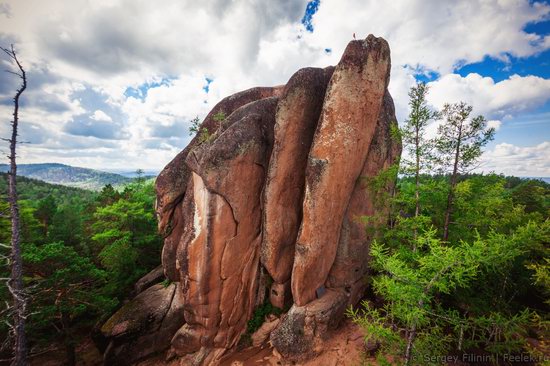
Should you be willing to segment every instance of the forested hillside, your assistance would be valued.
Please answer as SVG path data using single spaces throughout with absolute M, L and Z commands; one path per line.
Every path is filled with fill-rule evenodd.
M 139 180 L 118 191 L 109 184 L 98 192 L 50 184 L 35 180 L 19 177 L 18 182 L 25 281 L 30 294 L 28 332 L 32 355 L 46 348 L 66 350 L 68 360 L 75 359 L 75 347 L 85 338 L 89 337 L 94 327 L 112 313 L 132 291 L 135 281 L 160 263 L 161 241 L 156 232 L 156 220 L 153 213 L 154 191 L 152 181 Z M 10 224 L 8 218 L 1 218 L 0 223 L 0 243 L 8 243 L 10 239 Z M 8 327 L 4 321 L 9 319 L 7 310 L 1 309 L 0 339 L 7 340 Z M 0 181 L 0 187 L 2 194 L 1 211 L 6 212 L 6 178 L 4 173 Z M 10 298 L 6 287 L 1 286 L 0 299 L 2 304 Z M 7 277 L 7 266 L 2 266 L 0 277 Z M 3 245 L 0 249 L 2 256 L 7 255 L 7 249 Z
M 105 172 L 92 169 L 77 167 L 55 163 L 44 163 L 42 164 L 22 164 L 18 166 L 18 175 L 30 178 L 37 179 L 54 184 L 58 184 L 92 190 L 99 190 L 106 185 L 109 184 L 115 187 L 120 187 L 131 182 L 132 178 L 113 173 Z M 9 166 L 5 164 L 0 164 L 0 172 L 6 173 L 9 169 Z

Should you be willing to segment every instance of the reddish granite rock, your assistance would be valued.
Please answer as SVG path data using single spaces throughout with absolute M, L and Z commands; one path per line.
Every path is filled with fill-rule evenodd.
M 189 243 L 187 249 L 187 273 L 181 273 L 188 285 L 184 295 L 186 325 L 177 333 L 172 342 L 173 347 L 179 355 L 197 352 L 202 362 L 213 362 L 226 350 L 236 345 L 252 313 L 257 293 L 261 231 L 260 199 L 273 141 L 274 113 L 278 98 L 267 98 L 249 104 L 234 112 L 239 119 L 231 115 L 220 133 L 207 142 L 197 147 L 188 155 L 186 163 L 192 171 L 194 204 L 195 208 L 192 219 L 195 235 Z
M 376 227 L 387 222 L 388 209 L 381 200 L 384 195 L 388 195 L 393 187 L 394 177 L 390 178 L 386 185 L 385 190 L 374 192 L 368 188 L 368 180 L 373 178 L 396 163 L 401 153 L 401 144 L 391 132 L 391 126 L 397 123 L 393 101 L 390 94 L 386 91 L 375 131 L 363 169 L 356 183 L 343 220 L 336 257 L 327 280 L 327 287 L 341 287 L 354 294 L 350 301 L 354 304 L 359 300 L 366 285 L 364 278 L 368 269 L 368 258 L 371 240 L 376 231 Z M 360 219 L 367 216 L 371 219 L 368 226 Z
M 294 248 L 302 214 L 302 201 L 304 189 L 307 158 L 319 117 L 327 85 L 334 69 L 330 67 L 326 69 L 312 68 L 304 68 L 295 73 L 287 83 L 277 106 L 275 130 L 275 141 L 267 175 L 263 198 L 264 207 L 263 212 L 263 224 L 262 263 L 276 283 L 283 284 L 290 279 L 294 257 Z
M 319 299 L 316 299 L 304 306 L 300 307 L 295 304 L 290 309 L 281 319 L 280 324 L 271 334 L 271 342 L 277 351 L 288 361 L 303 361 L 316 355 L 322 352 L 323 341 L 326 336 L 328 331 L 337 327 L 345 312 L 348 301 L 349 295 L 342 290 L 331 289 L 326 291 Z
M 357 218 L 361 216 L 376 217 L 375 223 L 382 224 L 388 208 L 375 205 L 377 196 L 364 189 L 363 178 L 373 177 L 393 163 L 400 154 L 400 142 L 391 140 L 390 125 L 395 119 L 393 103 L 387 89 L 390 67 L 389 48 L 385 40 L 369 36 L 366 40 L 350 42 L 337 68 L 299 70 L 284 87 L 250 89 L 226 98 L 216 105 L 201 125 L 199 135 L 161 171 L 156 183 L 159 230 L 164 237 L 162 263 L 165 275 L 180 284 L 167 290 L 156 285 L 143 290 L 130 304 L 141 304 L 139 311 L 118 313 L 103 326 L 108 345 L 105 361 L 123 364 L 172 345 L 171 356 L 180 356 L 179 364 L 189 365 L 217 365 L 226 351 L 234 349 L 256 307 L 268 298 L 274 306 L 290 309 L 277 326 L 270 324 L 257 333 L 255 339 L 259 343 L 271 332 L 271 341 L 279 353 L 290 360 L 302 360 L 319 352 L 328 330 L 337 326 L 347 306 L 357 302 L 364 290 L 364 277 L 368 270 L 368 249 L 371 238 Z M 145 289 L 158 278 L 158 272 L 145 277 L 136 288 Z
M 180 212 L 174 213 L 183 200 L 190 178 L 191 172 L 185 163 L 187 156 L 196 146 L 201 145 L 200 132 L 160 173 L 156 179 L 155 186 L 157 198 L 155 207 L 158 219 L 158 228 L 160 233 L 167 238 L 163 255 L 163 266 L 165 270 L 166 277 L 173 281 L 177 280 L 175 253 L 186 225 Z M 221 100 L 210 112 L 201 124 L 201 130 L 206 129 L 211 135 L 217 131 L 220 123 L 214 118 L 219 112 L 228 116 L 242 106 L 254 101 L 282 94 L 283 86 L 277 87 L 255 87 L 232 95 Z M 188 131 L 182 131 L 184 135 Z
M 303 217 L 297 241 L 292 276 L 292 292 L 295 303 L 299 306 L 303 306 L 316 298 L 316 290 L 324 285 L 336 255 L 342 221 L 356 182 L 362 171 L 375 130 L 385 91 L 389 80 L 390 62 L 389 46 L 385 40 L 369 35 L 368 39 L 350 42 L 334 72 L 327 90 L 320 119 L 308 160 L 305 195 L 303 205 Z

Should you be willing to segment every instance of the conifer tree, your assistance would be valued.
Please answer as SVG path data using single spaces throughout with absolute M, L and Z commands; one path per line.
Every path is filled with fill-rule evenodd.
M 402 140 L 411 160 L 404 159 L 402 168 L 405 174 L 414 175 L 415 183 L 415 219 L 420 215 L 420 177 L 422 173 L 429 168 L 432 160 L 431 155 L 432 145 L 432 141 L 427 138 L 426 133 L 426 129 L 430 121 L 437 117 L 438 113 L 430 109 L 427 104 L 426 97 L 429 90 L 428 86 L 424 83 L 418 83 L 409 90 L 409 102 L 410 112 L 408 117 L 402 130 Z M 414 228 L 414 233 L 416 237 L 417 229 Z
M 469 119 L 473 107 L 463 102 L 453 104 L 445 104 L 442 113 L 444 120 L 438 129 L 438 136 L 436 139 L 436 146 L 438 153 L 438 159 L 444 171 L 451 167 L 450 176 L 450 184 L 447 199 L 447 203 L 443 231 L 443 240 L 447 242 L 449 235 L 449 228 L 451 221 L 452 210 L 455 190 L 459 173 L 466 173 L 475 168 L 478 161 L 482 154 L 482 148 L 490 141 L 494 138 L 495 128 L 487 128 L 487 121 L 482 115 Z

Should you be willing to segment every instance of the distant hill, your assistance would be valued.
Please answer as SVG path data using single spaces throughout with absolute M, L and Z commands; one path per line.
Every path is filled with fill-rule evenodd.
M 26 200 L 37 201 L 46 198 L 47 196 L 51 196 L 56 200 L 58 204 L 67 203 L 72 201 L 76 198 L 82 200 L 90 201 L 96 197 L 99 193 L 90 190 L 62 185 L 48 183 L 41 180 L 38 180 L 21 176 L 17 176 L 17 182 L 18 196 L 19 200 Z M 0 172 L 0 196 L 2 200 L 5 200 L 8 189 L 8 177 L 7 173 Z
M 19 164 L 17 174 L 26 177 L 40 180 L 48 183 L 80 188 L 91 190 L 99 190 L 105 185 L 110 184 L 116 187 L 121 187 L 133 181 L 133 179 L 119 174 L 100 171 L 92 169 L 77 167 L 56 163 L 43 163 L 39 164 Z M 0 172 L 8 172 L 10 167 L 6 164 L 0 164 Z
M 125 171 L 107 170 L 105 171 L 110 172 L 121 175 L 128 178 L 136 178 L 139 176 L 138 175 L 137 171 Z M 157 171 L 152 171 L 146 170 L 141 173 L 143 178 L 147 179 L 155 177 L 160 173 Z

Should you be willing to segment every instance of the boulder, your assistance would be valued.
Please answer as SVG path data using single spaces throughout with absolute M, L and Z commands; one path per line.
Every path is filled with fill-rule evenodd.
M 337 327 L 345 312 L 347 305 L 349 296 L 345 291 L 339 290 L 329 289 L 319 298 L 301 307 L 295 304 L 290 309 L 282 318 L 280 324 L 271 334 L 271 342 L 280 355 L 286 360 L 291 361 L 304 361 L 322 352 L 323 348 L 323 342 L 329 330 L 334 329 Z
M 104 365 L 131 365 L 146 357 L 169 348 L 172 337 L 184 322 L 183 311 L 183 298 L 181 289 L 177 283 L 172 283 L 166 287 L 159 283 L 145 290 L 118 310 L 101 328 L 101 334 L 108 344 L 104 354 Z
M 134 286 L 134 290 L 136 295 L 142 292 L 153 285 L 163 281 L 165 277 L 164 276 L 164 270 L 161 264 L 154 269 L 138 280 Z
M 279 325 L 280 319 L 274 316 L 270 317 L 251 335 L 252 345 L 256 347 L 260 346 L 266 342 L 269 338 L 272 331 Z
M 290 278 L 287 282 L 281 283 L 273 282 L 270 289 L 269 296 L 270 303 L 274 306 L 280 309 L 284 309 L 292 304 L 292 297 L 290 285 Z

